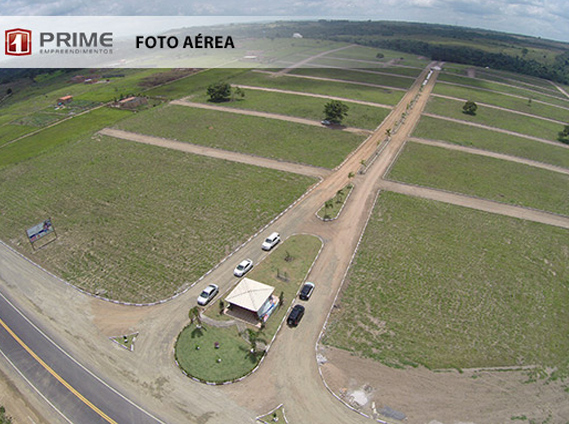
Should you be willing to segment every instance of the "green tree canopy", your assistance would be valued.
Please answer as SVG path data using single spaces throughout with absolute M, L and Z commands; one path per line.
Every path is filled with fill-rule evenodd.
M 207 90 L 207 94 L 210 98 L 210 101 L 215 102 L 222 102 L 229 101 L 231 97 L 231 84 L 224 82 L 218 82 L 210 85 Z
M 475 102 L 468 100 L 463 106 L 463 111 L 465 114 L 474 115 L 475 115 L 478 107 Z
M 326 104 L 324 108 L 325 119 L 333 123 L 340 124 L 347 115 L 349 108 L 348 106 L 340 101 L 336 100 L 332 100 Z
M 564 143 L 569 144 L 569 125 L 565 125 L 564 128 L 564 130 L 558 133 L 558 140 Z

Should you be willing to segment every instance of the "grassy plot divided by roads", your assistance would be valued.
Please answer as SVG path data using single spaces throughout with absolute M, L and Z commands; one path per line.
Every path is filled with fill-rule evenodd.
M 408 142 L 399 158 L 387 177 L 392 180 L 456 192 L 506 203 L 569 215 L 569 197 L 567 193 L 569 179 L 568 175 L 516 163 L 447 149 Z
M 235 101 L 220 103 L 218 105 L 227 107 L 260 111 L 304 118 L 319 121 L 325 118 L 324 109 L 325 104 L 330 101 L 326 99 L 283 93 L 279 93 L 267 91 L 244 89 L 245 98 Z M 389 113 L 390 109 L 365 105 L 343 101 L 349 108 L 346 118 L 342 122 L 344 126 L 373 130 L 382 122 Z M 193 96 L 190 100 L 196 102 L 207 103 L 210 97 L 205 94 Z
M 569 349 L 569 288 L 568 283 L 569 239 L 567 230 L 393 193 L 382 193 L 367 227 L 339 303 L 334 310 L 324 339 L 325 343 L 370 357 L 392 366 L 423 365 L 432 369 L 536 365 L 554 368 L 566 376 L 569 369 L 567 353 Z
M 325 128 L 321 128 L 277 120 L 210 110 L 197 109 L 189 107 L 171 105 L 140 114 L 119 124 L 118 128 L 139 133 L 174 139 L 226 150 L 248 153 L 265 157 L 330 168 L 337 166 L 343 159 L 363 141 L 361 136 Z
M 218 327 L 203 323 L 201 330 L 192 323 L 180 333 L 175 348 L 176 358 L 181 368 L 190 375 L 203 381 L 215 382 L 219 383 L 234 380 L 247 374 L 255 367 L 263 355 L 263 352 L 251 352 L 251 345 L 244 334 L 240 334 L 236 325 L 227 325 L 227 321 L 222 321 L 222 326 Z M 283 293 L 283 303 L 270 317 L 261 333 L 258 333 L 259 341 L 263 340 L 264 344 L 268 344 L 278 329 L 290 304 L 296 295 L 321 247 L 321 242 L 318 238 L 308 235 L 294 235 L 279 246 L 260 264 L 249 273 L 246 277 L 275 287 L 274 295 L 278 297 Z M 210 308 L 217 309 L 218 298 L 212 302 Z M 252 330 L 257 333 L 257 329 Z
M 446 141 L 451 143 L 510 155 L 569 168 L 569 150 L 563 146 L 545 145 L 543 143 L 487 129 L 470 126 L 462 123 L 449 121 L 423 115 L 414 131 L 413 136 L 426 139 Z
M 462 109 L 464 102 L 450 99 L 435 97 L 431 97 L 427 105 L 425 112 L 483 125 L 489 126 L 553 141 L 557 140 L 558 133 L 563 130 L 564 124 L 560 123 L 556 123 L 535 117 L 524 116 L 508 111 L 485 107 L 479 105 L 475 116 L 463 113 Z
M 34 260 L 82 289 L 114 299 L 131 302 L 151 302 L 170 296 L 186 284 L 193 282 L 306 191 L 315 179 L 283 172 L 177 152 L 166 149 L 104 137 L 89 137 L 0 171 L 0 190 L 3 194 L 2 211 L 0 215 L 0 238 L 28 253 L 30 248 L 25 236 L 25 229 L 50 216 L 59 236 L 58 241 L 34 253 Z

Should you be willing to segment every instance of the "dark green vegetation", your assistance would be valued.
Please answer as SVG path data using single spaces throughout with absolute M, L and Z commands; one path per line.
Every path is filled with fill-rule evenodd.
M 433 369 L 530 365 L 557 368 L 557 375 L 568 375 L 569 330 L 569 276 L 566 264 L 569 260 L 568 230 L 392 193 L 382 193 L 367 227 L 338 307 L 334 309 L 325 339 L 326 343 L 376 359 L 393 366 L 423 365 Z
M 227 107 L 260 111 L 284 115 L 312 119 L 318 121 L 324 119 L 323 108 L 329 100 L 322 98 L 317 98 L 292 94 L 277 93 L 250 89 L 243 89 L 245 96 L 234 101 L 221 104 Z M 372 130 L 376 128 L 388 114 L 390 110 L 386 108 L 377 107 L 352 103 L 345 101 L 344 103 L 349 106 L 350 111 L 345 119 L 342 123 L 347 126 Z M 207 96 L 199 94 L 188 99 L 194 102 L 207 102 Z
M 12 421 L 11 417 L 7 416 L 6 413 L 4 406 L 0 406 L 0 424 L 12 424 Z
M 207 94 L 210 101 L 220 103 L 218 102 L 222 102 L 229 101 L 231 97 L 231 85 L 226 82 L 218 82 L 210 85 L 207 90 Z
M 558 132 L 563 128 L 562 124 L 556 123 L 535 117 L 523 116 L 512 112 L 481 106 L 477 108 L 476 115 L 469 115 L 462 113 L 463 102 L 461 101 L 435 97 L 431 97 L 428 102 L 425 112 L 489 126 L 553 141 L 557 140 Z
M 357 22 L 344 20 L 338 21 L 319 20 L 302 22 L 281 22 L 264 29 L 267 37 L 283 37 L 295 32 L 300 32 L 306 37 L 353 43 L 368 46 L 405 52 L 428 57 L 432 59 L 504 70 L 550 79 L 565 83 L 569 83 L 569 55 L 567 43 L 558 42 L 520 35 L 513 35 L 487 30 L 465 28 L 454 26 L 401 22 L 375 21 Z
M 247 277 L 276 288 L 273 294 L 278 297 L 282 291 L 284 303 L 270 316 L 263 330 L 249 328 L 257 338 L 256 351 L 252 352 L 251 335 L 239 334 L 236 326 L 220 327 L 205 325 L 200 330 L 192 323 L 179 334 L 175 349 L 176 358 L 182 369 L 192 376 L 204 381 L 219 382 L 234 380 L 250 372 L 257 364 L 264 354 L 261 344 L 268 344 L 275 334 L 307 273 L 321 247 L 321 241 L 314 236 L 304 235 L 297 235 L 291 237 L 279 246 L 260 264 L 249 273 Z M 218 308 L 213 303 L 209 308 Z M 215 342 L 219 343 L 219 348 L 215 347 Z
M 58 241 L 34 253 L 34 260 L 81 288 L 110 298 L 135 302 L 149 302 L 170 296 L 186 284 L 195 280 L 303 193 L 314 180 L 306 177 L 192 155 L 105 137 L 88 137 L 38 157 L 4 169 L 0 173 L 0 190 L 3 200 L 0 218 L 1 238 L 28 254 L 31 249 L 25 238 L 25 229 L 50 216 L 59 236 Z
M 559 146 L 545 145 L 539 142 L 494 131 L 470 126 L 464 124 L 423 116 L 412 135 L 422 138 L 445 141 L 460 145 L 483 149 L 511 155 L 569 168 L 569 149 Z
M 324 105 L 324 118 L 329 121 L 336 124 L 341 124 L 346 116 L 348 116 L 348 112 L 350 108 L 347 104 L 337 100 L 331 100 Z
M 266 157 L 331 168 L 337 165 L 362 141 L 362 137 L 354 134 L 271 119 L 179 106 L 168 106 L 150 111 L 144 115 L 140 114 L 118 124 L 119 128 L 140 133 L 175 139 L 222 149 L 254 154 Z
M 569 179 L 568 175 L 507 161 L 409 142 L 387 177 L 393 180 L 452 191 L 489 199 L 500 202 L 529 207 L 569 215 L 569 197 L 567 193 Z

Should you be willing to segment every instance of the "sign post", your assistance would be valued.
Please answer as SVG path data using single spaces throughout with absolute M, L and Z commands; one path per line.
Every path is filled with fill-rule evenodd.
M 55 239 L 58 237 L 50 217 L 42 222 L 26 230 L 27 236 L 34 251 L 35 249 L 34 243 L 40 239 L 51 233 L 54 233 Z

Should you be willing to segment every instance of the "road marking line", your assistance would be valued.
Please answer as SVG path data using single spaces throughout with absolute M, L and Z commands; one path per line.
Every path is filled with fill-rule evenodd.
M 82 395 L 58 374 L 48 365 L 30 348 L 9 328 L 1 318 L 0 320 L 0 324 L 14 339 L 25 350 L 47 371 L 64 386 L 74 395 L 100 416 L 106 421 L 111 424 L 119 424 L 102 411 Z

